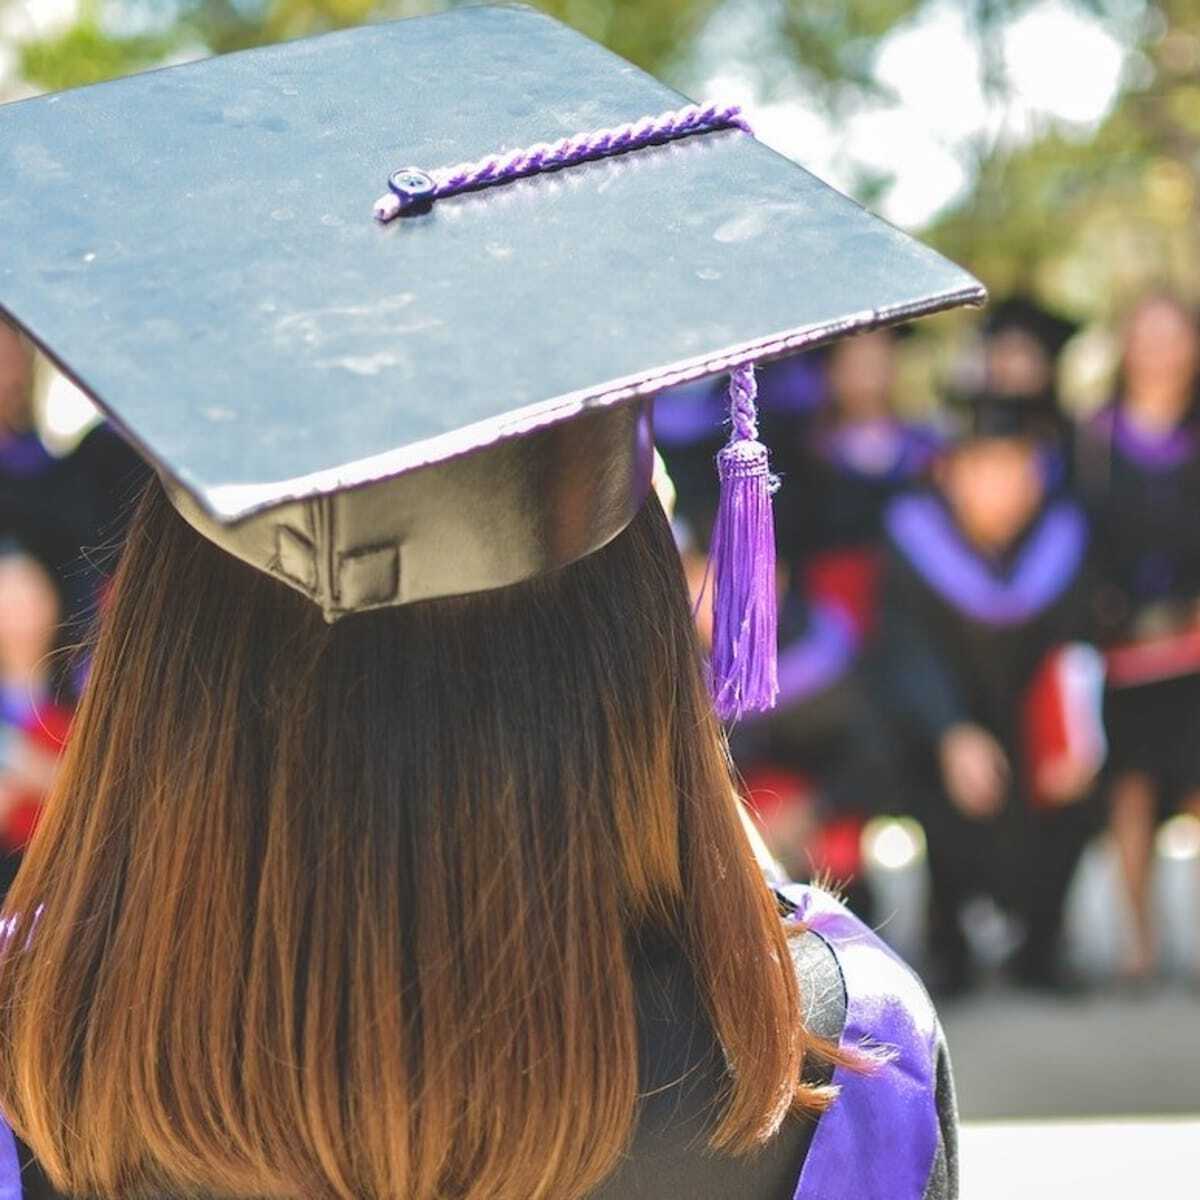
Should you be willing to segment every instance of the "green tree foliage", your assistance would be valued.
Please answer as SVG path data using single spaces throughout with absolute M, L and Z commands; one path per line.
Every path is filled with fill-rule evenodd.
M 1019 149 L 996 148 L 980 161 L 971 192 L 925 232 L 945 253 L 971 263 L 998 291 L 1025 286 L 1084 316 L 1110 317 L 1145 287 L 1163 284 L 1200 301 L 1200 234 L 1197 175 L 1200 164 L 1200 4 L 1195 0 L 1161 0 L 1146 7 L 1125 90 L 1100 128 L 1083 137 L 1067 129 L 1052 128 Z

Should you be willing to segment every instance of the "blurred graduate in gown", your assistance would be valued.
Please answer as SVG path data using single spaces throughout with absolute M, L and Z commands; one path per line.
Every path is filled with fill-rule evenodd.
M 984 395 L 969 406 L 968 426 L 936 466 L 934 487 L 897 498 L 886 513 L 887 545 L 880 646 L 885 691 L 918 792 L 918 814 L 927 832 L 931 881 L 931 978 L 948 993 L 965 989 L 973 978 L 973 963 L 961 918 L 968 899 L 988 895 L 1020 921 L 1023 940 L 1011 966 L 1019 982 L 1054 989 L 1071 985 L 1059 950 L 1064 898 L 1092 822 L 1086 799 L 1104 753 L 1097 713 L 1101 671 L 1097 653 L 1086 642 L 1090 629 L 1087 524 L 1081 508 L 1047 484 L 1044 448 L 1055 432 L 1042 410 L 1023 401 Z

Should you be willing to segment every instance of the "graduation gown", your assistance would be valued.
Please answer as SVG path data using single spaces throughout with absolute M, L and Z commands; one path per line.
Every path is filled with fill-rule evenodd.
M 787 467 L 788 477 L 778 499 L 788 540 L 807 556 L 879 545 L 883 535 L 883 517 L 888 504 L 925 472 L 942 443 L 934 430 L 893 420 L 859 424 L 819 425 L 811 430 Z
M 781 608 L 779 634 L 779 698 L 772 713 L 745 720 L 731 735 L 739 765 L 764 762 L 817 779 L 826 809 L 835 814 L 871 812 L 887 793 L 896 775 L 893 749 L 873 695 L 873 680 L 861 668 L 861 653 L 876 624 L 877 584 L 883 513 L 889 501 L 927 466 L 938 444 L 931 432 L 894 422 L 864 426 L 820 427 L 779 437 L 776 459 L 784 483 L 776 499 L 776 526 L 780 557 L 789 563 L 793 582 Z
M 60 458 L 49 454 L 34 431 L 13 435 L 0 443 L 0 545 L 32 556 L 44 566 L 60 592 L 64 626 L 73 624 L 89 614 L 101 584 L 115 562 L 117 545 L 133 498 L 150 473 L 142 461 L 110 427 L 102 425 L 90 431 L 71 453 Z
M 810 1031 L 848 1048 L 859 1048 L 865 1040 L 892 1047 L 892 1058 L 881 1058 L 870 1071 L 814 1071 L 813 1079 L 840 1085 L 840 1099 L 817 1120 L 788 1119 L 762 1153 L 740 1158 L 709 1154 L 703 1148 L 726 1069 L 681 953 L 668 943 L 641 947 L 635 965 L 642 1103 L 629 1153 L 591 1200 L 833 1200 L 847 1195 L 859 1200 L 954 1200 L 958 1193 L 957 1120 L 953 1087 L 944 1039 L 929 999 L 910 971 L 870 931 L 827 894 L 800 884 L 781 889 L 779 902 L 791 921 L 804 927 L 791 941 Z M 0 1125 L 0 1196 L 5 1200 L 60 1200 L 26 1150 Z
M 878 654 L 884 693 L 905 748 L 914 806 L 927 832 L 934 909 L 931 933 L 936 950 L 960 960 L 966 949 L 956 918 L 962 902 L 972 894 L 987 893 L 1026 922 L 1026 953 L 1043 968 L 1054 957 L 1067 887 L 1092 824 L 1089 805 L 1039 806 L 1033 793 L 1026 715 L 1031 689 L 1049 652 L 1065 643 L 1088 638 L 1091 629 L 1087 520 L 1072 499 L 1051 499 L 1003 561 L 985 560 L 967 542 L 938 494 L 923 491 L 898 498 L 887 511 L 887 550 Z M 1000 743 L 1012 769 L 1004 805 L 993 818 L 972 820 L 960 813 L 944 788 L 938 750 L 944 733 L 962 722 L 982 726 Z
M 1079 440 L 1079 478 L 1094 526 L 1104 636 L 1109 644 L 1110 687 L 1106 702 L 1111 772 L 1141 771 L 1155 779 L 1164 816 L 1181 797 L 1200 788 L 1200 475 L 1200 419 L 1193 417 L 1171 432 L 1155 437 L 1138 432 L 1126 421 L 1118 405 L 1103 409 L 1084 429 Z

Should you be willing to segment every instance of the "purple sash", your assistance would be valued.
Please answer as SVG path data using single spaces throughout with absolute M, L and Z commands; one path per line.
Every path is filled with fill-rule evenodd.
M 820 1117 L 795 1193 L 795 1200 L 922 1200 L 935 1160 L 939 1133 L 935 1072 L 937 1025 L 932 1004 L 914 975 L 877 936 L 827 894 L 805 885 L 791 885 L 780 890 L 797 907 L 796 918 L 829 943 L 840 964 L 847 991 L 847 1014 L 840 1042 L 842 1049 L 883 1048 L 888 1052 L 873 1069 L 857 1072 L 837 1067 L 832 1080 L 841 1090 L 832 1107 Z
M 1165 472 L 1175 469 L 1195 456 L 1200 445 L 1197 428 L 1193 422 L 1185 421 L 1169 431 L 1157 434 L 1139 430 L 1129 420 L 1121 406 L 1117 404 L 1102 409 L 1090 422 L 1092 429 L 1116 448 L 1124 457 L 1145 470 L 1152 472 Z
M 5 439 L 0 440 L 0 473 L 15 478 L 30 478 L 40 474 L 55 463 L 55 459 L 49 453 L 36 433 L 27 432 L 11 435 Z
M 1051 504 L 1037 521 L 1008 574 L 997 573 L 965 540 L 942 503 L 932 495 L 920 493 L 899 497 L 888 509 L 884 520 L 892 540 L 927 583 L 957 609 L 978 622 L 1002 626 L 1018 624 L 1030 619 L 1057 600 L 1074 580 L 1083 563 L 1088 541 L 1088 526 L 1080 508 L 1072 501 L 1061 500 Z
M 810 610 L 808 627 L 800 638 L 781 647 L 778 655 L 779 708 L 798 703 L 830 686 L 844 676 L 854 661 L 859 648 L 857 635 L 852 622 L 840 609 L 830 604 L 814 603 Z
M 0 1118 L 0 1200 L 22 1200 L 23 1192 L 19 1159 L 14 1135 L 6 1122 Z
M 863 424 L 851 424 L 830 429 L 816 439 L 816 449 L 830 463 L 847 474 L 864 478 L 894 482 L 911 479 L 925 470 L 941 448 L 942 443 L 935 431 L 887 419 Z

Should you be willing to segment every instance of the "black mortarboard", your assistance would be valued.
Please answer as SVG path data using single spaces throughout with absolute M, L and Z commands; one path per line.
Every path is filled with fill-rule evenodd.
M 396 195 L 451 165 L 682 110 L 683 98 L 601 47 L 532 9 L 470 8 L 263 48 L 9 105 L 0 110 L 0 305 L 92 396 L 157 467 L 182 513 L 212 540 L 311 596 L 331 619 L 346 612 L 508 584 L 575 559 L 605 543 L 632 518 L 649 485 L 648 397 L 666 386 L 786 354 L 849 332 L 983 299 L 977 281 L 732 126 L 681 138 L 655 127 L 643 148 L 550 170 L 552 154 L 528 177 L 439 199 L 385 225 L 372 208 L 391 180 Z
M 1078 324 L 1049 310 L 1024 293 L 1016 293 L 990 305 L 982 323 L 982 331 L 986 337 L 992 337 L 1009 330 L 1018 330 L 1027 334 L 1040 344 L 1049 358 L 1055 359 L 1066 344 L 1079 330 Z
M 1056 407 L 1048 402 L 987 393 L 980 393 L 970 398 L 964 406 L 964 418 L 961 436 L 969 438 L 1031 438 L 1035 440 L 1047 440 L 1059 436 L 1060 413 Z

